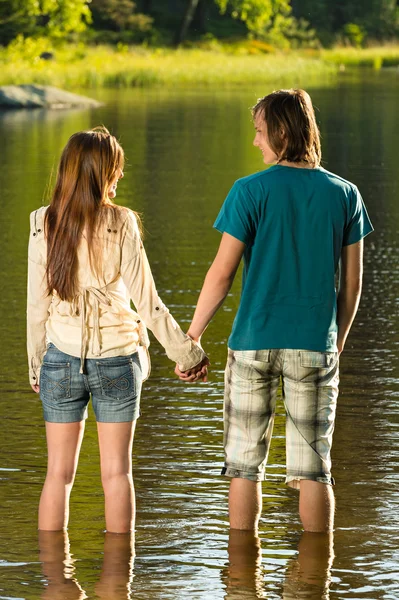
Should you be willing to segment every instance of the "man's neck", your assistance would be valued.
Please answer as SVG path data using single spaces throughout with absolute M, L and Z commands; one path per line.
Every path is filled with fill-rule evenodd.
M 275 164 L 277 164 L 283 166 L 291 167 L 294 168 L 298 168 L 313 169 L 314 167 L 308 163 L 304 161 L 298 162 L 293 162 L 285 160 L 283 160 Z

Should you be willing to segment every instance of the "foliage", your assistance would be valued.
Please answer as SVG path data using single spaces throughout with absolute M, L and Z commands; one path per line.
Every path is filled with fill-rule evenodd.
M 396 0 L 341 0 L 334 2 L 327 0 L 291 0 L 294 15 L 298 18 L 303 17 L 310 21 L 311 26 L 315 28 L 323 44 L 331 44 L 342 41 L 343 36 L 346 43 L 352 43 L 355 47 L 372 39 L 385 40 L 396 40 L 399 32 L 399 8 Z M 353 28 L 354 23 L 359 28 L 357 32 Z
M 215 0 L 224 14 L 229 7 L 232 16 L 245 22 L 251 36 L 264 41 L 278 48 L 285 49 L 303 47 L 317 47 L 319 44 L 315 30 L 309 27 L 308 23 L 304 18 L 296 19 L 292 14 L 290 0 Z
M 342 33 L 342 37 L 344 44 L 348 44 L 357 48 L 361 48 L 363 44 L 366 34 L 365 30 L 360 26 L 354 23 L 347 23 L 343 28 Z
M 273 54 L 252 54 L 249 49 L 246 54 L 230 46 L 227 52 L 222 48 L 218 51 L 191 49 L 172 50 L 160 49 L 149 50 L 140 46 L 127 48 L 123 44 L 116 48 L 107 46 L 86 47 L 80 45 L 66 45 L 57 48 L 55 61 L 45 61 L 38 59 L 33 50 L 28 61 L 23 51 L 18 55 L 17 48 L 10 46 L 0 52 L 0 85 L 30 83 L 58 86 L 65 89 L 114 87 L 187 86 L 193 87 L 214 86 L 242 86 L 247 85 L 259 90 L 266 85 L 273 87 L 287 85 L 321 84 L 330 81 L 338 72 L 338 65 L 321 60 L 318 56 L 309 56 L 292 53 L 288 61 L 286 54 L 277 53 Z
M 72 33 L 77 34 L 85 30 L 87 24 L 91 22 L 91 14 L 87 0 L 0 0 L 0 44 L 7 44 L 21 33 L 26 37 L 37 35 L 44 35 L 57 39 L 64 38 Z
M 7 45 L 21 34 L 25 39 L 46 37 L 54 41 L 75 41 L 84 40 L 89 43 L 143 43 L 157 45 L 167 45 L 178 38 L 194 42 L 208 39 L 209 46 L 216 46 L 219 42 L 233 37 L 248 38 L 261 41 L 278 49 L 282 49 L 339 45 L 358 47 L 366 47 L 374 41 L 396 40 L 399 33 L 399 8 L 397 0 L 321 0 L 167 0 L 67 0 L 0 0 L 0 45 Z
M 54 48 L 50 39 L 41 37 L 39 38 L 26 38 L 20 33 L 8 46 L 3 55 L 7 62 L 13 64 L 19 61 L 23 57 L 27 64 L 32 65 L 40 61 L 40 55 L 45 52 L 54 52 Z
M 273 16 L 281 10 L 285 10 L 289 4 L 289 0 L 215 0 L 219 7 L 222 15 L 229 11 L 233 18 L 239 19 L 245 23 L 250 32 L 258 32 L 263 30 L 271 21 Z
M 257 35 L 259 37 L 277 48 L 284 49 L 292 49 L 305 47 L 308 48 L 318 48 L 320 45 L 315 29 L 310 28 L 308 22 L 303 19 L 297 19 L 290 14 L 287 15 L 277 14 L 273 20 L 270 26 Z
M 95 25 L 97 24 L 100 28 L 121 31 L 132 30 L 130 31 L 148 32 L 151 28 L 153 20 L 150 16 L 140 13 L 136 13 L 136 4 L 131 0 L 92 0 L 91 5 L 91 9 L 93 16 L 93 20 Z

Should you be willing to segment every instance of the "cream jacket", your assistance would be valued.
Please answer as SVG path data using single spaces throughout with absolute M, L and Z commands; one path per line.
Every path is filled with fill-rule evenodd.
M 78 271 L 79 292 L 72 302 L 63 301 L 55 291 L 49 297 L 46 293 L 46 279 L 45 275 L 47 247 L 44 231 L 44 217 L 47 207 L 43 207 L 30 214 L 30 229 L 28 273 L 27 328 L 27 344 L 30 384 L 38 384 L 40 379 L 40 369 L 47 345 L 50 341 L 61 351 L 81 359 L 81 372 L 83 372 L 84 358 L 107 357 L 128 355 L 149 345 L 146 327 L 150 329 L 165 349 L 167 356 L 179 365 L 180 370 L 188 370 L 201 362 L 206 354 L 180 328 L 158 295 L 144 248 L 141 240 L 136 218 L 131 210 L 122 208 L 117 222 L 107 222 L 98 229 L 97 238 L 102 250 L 102 268 L 101 279 L 95 275 L 90 266 L 87 242 L 83 234 L 78 251 L 79 266 Z M 130 299 L 134 303 L 137 313 L 131 308 Z

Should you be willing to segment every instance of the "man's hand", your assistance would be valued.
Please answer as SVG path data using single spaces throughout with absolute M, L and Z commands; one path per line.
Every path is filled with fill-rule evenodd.
M 31 386 L 32 388 L 35 393 L 39 393 L 40 389 L 40 388 L 39 384 L 31 384 Z
M 193 382 L 200 381 L 207 382 L 207 368 L 210 364 L 208 358 L 204 358 L 203 361 L 191 369 L 183 372 L 179 369 L 178 365 L 176 365 L 175 372 L 178 377 L 183 381 L 188 382 Z

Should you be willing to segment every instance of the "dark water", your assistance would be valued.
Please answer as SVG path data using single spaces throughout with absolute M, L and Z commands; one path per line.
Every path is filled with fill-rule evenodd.
M 220 240 L 211 225 L 233 180 L 262 168 L 260 154 L 252 145 L 253 132 L 248 107 L 269 89 L 233 91 L 97 91 L 107 105 L 95 111 L 9 112 L 0 114 L 2 168 L 0 174 L 2 209 L 0 215 L 1 329 L 0 480 L 0 599 L 52 599 L 105 598 L 180 599 L 277 598 L 399 599 L 398 470 L 398 399 L 399 395 L 398 342 L 398 204 L 397 145 L 399 126 L 397 117 L 398 75 L 394 71 L 344 79 L 333 86 L 310 89 L 322 129 L 324 166 L 357 183 L 363 195 L 376 231 L 366 239 L 364 291 L 360 310 L 341 362 L 341 390 L 333 453 L 337 505 L 334 556 L 320 537 L 301 537 L 296 493 L 284 486 L 284 416 L 280 405 L 264 491 L 264 510 L 258 539 L 245 536 L 229 539 L 227 512 L 228 481 L 218 475 L 222 462 L 222 397 L 226 342 L 238 301 L 239 277 L 226 303 L 203 338 L 213 364 L 209 383 L 186 386 L 172 377 L 172 366 L 155 340 L 152 345 L 153 374 L 144 391 L 134 447 L 134 469 L 138 513 L 134 562 L 128 540 L 104 536 L 103 505 L 95 424 L 90 413 L 71 505 L 69 540 L 56 535 L 39 540 L 36 528 L 36 510 L 47 465 L 40 403 L 28 386 L 25 350 L 26 255 L 29 212 L 40 205 L 49 176 L 70 133 L 104 123 L 121 138 L 129 161 L 118 189 L 118 201 L 142 212 L 147 233 L 145 242 L 160 294 L 179 322 L 187 327 L 205 274 Z

